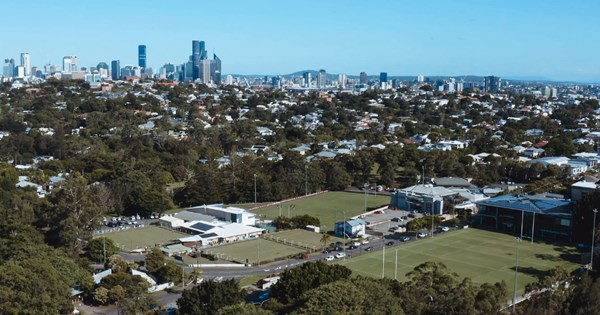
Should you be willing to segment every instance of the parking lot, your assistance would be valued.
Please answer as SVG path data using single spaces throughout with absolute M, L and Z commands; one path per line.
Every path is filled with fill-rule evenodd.
M 381 233 L 385 239 L 399 240 L 402 235 L 410 235 L 414 236 L 414 233 L 409 233 L 407 232 L 403 233 L 391 232 L 390 229 L 395 226 L 405 227 L 409 221 L 423 216 L 421 213 L 415 213 L 411 215 L 415 217 L 410 217 L 411 212 L 403 210 L 386 210 L 381 213 L 375 213 L 368 215 L 364 218 L 368 223 L 369 228 L 366 232 L 372 231 L 376 232 L 375 234 Z M 404 220 L 397 222 L 391 220 L 395 218 L 401 218 L 405 216 Z

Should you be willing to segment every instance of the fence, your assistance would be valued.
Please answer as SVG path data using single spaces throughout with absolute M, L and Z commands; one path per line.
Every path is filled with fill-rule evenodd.
M 308 250 L 312 252 L 317 251 L 317 247 L 313 245 L 302 243 L 298 241 L 291 240 L 287 240 L 286 238 L 277 237 L 270 235 L 263 235 L 264 239 L 276 242 L 282 244 L 299 248 L 304 250 Z
M 326 193 L 329 191 L 327 190 L 326 190 L 306 195 L 299 196 L 287 199 L 258 206 L 253 208 L 249 208 L 248 210 L 251 211 L 268 207 L 284 203 L 293 201 L 310 197 Z
M 169 283 L 164 283 L 162 284 L 153 286 L 148 288 L 148 293 L 151 293 L 164 290 L 170 288 L 174 286 L 174 283 L 172 282 L 167 282 Z

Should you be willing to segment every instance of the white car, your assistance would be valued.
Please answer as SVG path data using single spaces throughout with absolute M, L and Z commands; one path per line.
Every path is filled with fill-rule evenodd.
M 445 226 L 443 226 L 442 228 L 441 226 L 441 231 L 445 232 L 449 231 L 449 227 Z
M 361 243 L 357 241 L 353 241 L 351 245 L 357 247 L 358 247 L 362 244 Z
M 347 255 L 343 252 L 340 252 L 336 254 L 335 257 L 339 259 L 343 258 Z
M 327 261 L 333 261 L 334 260 L 334 256 L 328 256 L 324 259 Z
M 419 232 L 417 236 L 420 238 L 424 238 L 428 235 L 427 234 L 423 232 Z
M 362 242 L 362 244 L 366 244 L 364 245 L 369 244 L 369 240 L 368 239 L 364 239 Z

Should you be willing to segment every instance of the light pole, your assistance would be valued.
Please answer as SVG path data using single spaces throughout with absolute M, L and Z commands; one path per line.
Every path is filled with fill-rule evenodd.
M 593 270 L 593 266 L 594 250 L 595 237 L 596 221 L 596 215 L 598 211 L 597 209 L 593 209 L 593 225 L 592 236 L 591 253 L 590 266 L 590 270 Z
M 254 207 L 256 207 L 257 201 L 257 176 L 258 175 L 254 174 Z
M 308 164 L 306 164 L 305 167 L 305 196 L 309 195 L 308 194 L 308 189 L 307 180 Z
M 382 280 L 385 276 L 385 242 L 383 245 L 382 262 Z M 385 239 L 382 240 L 385 241 Z
M 515 276 L 514 287 L 513 306 L 513 314 L 515 313 L 517 296 L 517 286 L 518 266 L 518 253 L 519 245 L 521 241 L 521 238 L 517 237 L 516 238 L 516 247 L 515 251 L 516 255 L 515 266 Z
M 431 225 L 431 238 L 435 237 L 434 236 L 434 216 L 433 214 L 434 210 L 432 207 L 431 222 L 432 220 Z
M 342 222 L 343 226 L 343 234 L 344 242 L 343 246 L 344 260 L 346 260 L 346 224 L 345 220 L 346 216 L 346 210 L 342 210 L 343 216 Z
M 260 236 L 259 234 L 257 241 L 257 265 L 260 266 Z
M 368 183 L 366 183 L 364 184 L 365 198 L 365 212 L 367 212 L 367 193 Z

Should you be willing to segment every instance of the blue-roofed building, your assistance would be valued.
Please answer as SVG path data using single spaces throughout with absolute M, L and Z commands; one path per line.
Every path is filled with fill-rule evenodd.
M 354 219 L 341 222 L 337 222 L 335 225 L 335 236 L 341 237 L 345 237 L 350 238 L 357 238 L 365 235 L 366 229 L 366 220 L 360 219 Z
M 484 228 L 492 229 L 528 239 L 537 239 L 554 240 L 570 242 L 572 241 L 574 207 L 575 203 L 559 196 L 549 194 L 535 195 L 516 195 L 512 194 L 495 197 L 477 202 L 479 211 L 474 223 Z

